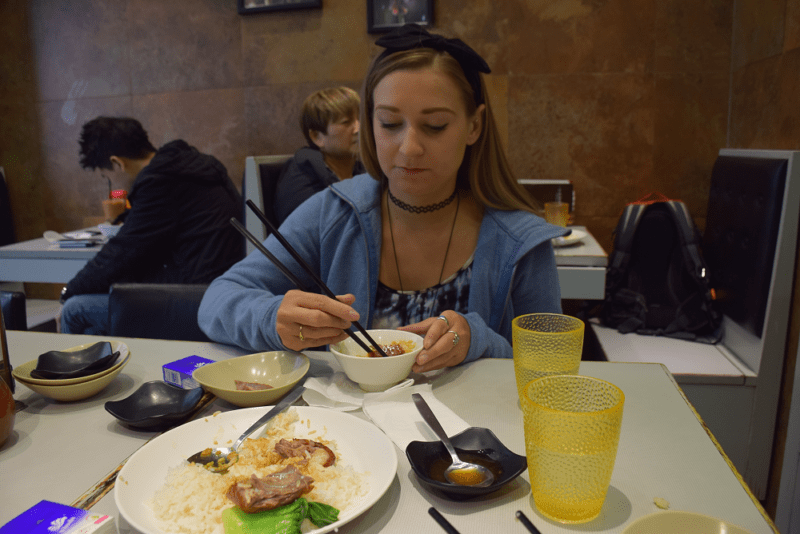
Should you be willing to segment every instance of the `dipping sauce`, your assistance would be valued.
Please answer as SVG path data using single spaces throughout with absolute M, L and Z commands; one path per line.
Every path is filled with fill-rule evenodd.
M 480 465 L 490 470 L 494 476 L 498 481 L 503 471 L 500 463 L 477 451 L 464 451 L 460 449 L 456 449 L 458 455 L 463 461 Z M 439 482 L 452 483 L 452 481 L 445 478 L 444 472 L 452 463 L 452 458 L 448 455 L 437 458 L 431 463 L 428 475 L 430 478 Z M 453 481 L 457 481 L 461 485 L 469 486 L 482 482 L 482 477 L 474 470 L 465 469 L 456 471 L 451 474 Z

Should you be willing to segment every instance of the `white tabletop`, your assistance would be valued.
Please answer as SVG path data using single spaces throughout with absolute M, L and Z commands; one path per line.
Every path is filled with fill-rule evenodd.
M 571 226 L 568 228 L 586 235 L 576 243 L 568 245 L 554 247 L 557 266 L 570 266 L 607 267 L 608 261 L 608 255 L 596 239 L 588 230 L 585 226 Z
M 67 283 L 102 249 L 101 245 L 76 248 L 61 248 L 58 243 L 51 243 L 43 237 L 0 247 L 0 281 L 11 282 Z
M 670 502 L 671 509 L 695 511 L 725 519 L 756 534 L 776 532 L 758 504 L 707 433 L 666 368 L 658 364 L 623 364 L 604 362 L 582 362 L 581 373 L 609 380 L 625 391 L 626 399 L 619 450 L 610 490 L 600 518 L 584 525 L 568 526 L 554 523 L 540 516 L 532 505 L 527 471 L 505 488 L 484 498 L 453 503 L 420 487 L 402 451 L 398 451 L 399 461 L 397 477 L 385 495 L 366 513 L 339 529 L 339 533 L 408 532 L 411 519 L 417 532 L 439 534 L 443 531 L 426 512 L 433 505 L 463 534 L 491 532 L 527 532 L 514 518 L 515 510 L 522 510 L 543 534 L 580 531 L 621 532 L 632 520 L 658 511 L 652 500 L 658 496 Z M 13 436 L 0 450 L 0 525 L 42 499 L 77 505 L 85 493 L 155 434 L 125 429 L 102 408 L 105 401 L 125 398 L 144 382 L 161 378 L 161 364 L 194 354 L 219 360 L 241 354 L 241 350 L 217 344 L 134 339 L 122 339 L 131 348 L 132 360 L 114 382 L 94 398 L 75 403 L 54 403 L 18 384 L 15 399 L 25 407 L 17 414 Z M 482 360 L 424 378 L 432 383 L 434 394 L 471 425 L 489 428 L 513 451 L 524 455 L 524 436 L 514 380 L 512 360 Z M 66 348 L 101 338 L 12 331 L 8 333 L 12 364 L 19 365 L 33 359 L 46 350 Z M 121 533 L 134 532 L 117 510 L 112 491 L 93 505 L 91 510 L 116 516 Z M 312 363 L 309 376 L 326 376 L 339 368 L 329 354 L 309 352 Z M 236 408 L 218 399 L 202 413 Z

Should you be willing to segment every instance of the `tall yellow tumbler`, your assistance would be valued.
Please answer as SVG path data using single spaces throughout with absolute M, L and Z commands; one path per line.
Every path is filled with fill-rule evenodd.
M 584 322 L 574 317 L 558 314 L 537 313 L 518 316 L 512 322 L 512 342 L 514 366 L 520 402 L 522 402 L 524 387 L 533 379 L 556 374 L 577 374 L 580 366 L 585 328 Z
M 582 523 L 592 520 L 600 514 L 610 483 L 616 457 L 621 428 L 624 399 L 624 394 L 617 386 L 599 379 L 578 375 L 558 375 L 541 378 L 527 384 L 522 401 L 527 460 L 533 499 L 539 512 L 550 519 L 565 523 Z

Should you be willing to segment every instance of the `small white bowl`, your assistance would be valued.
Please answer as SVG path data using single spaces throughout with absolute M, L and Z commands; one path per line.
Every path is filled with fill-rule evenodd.
M 98 229 L 101 233 L 101 234 L 107 238 L 110 238 L 116 235 L 119 231 L 122 225 L 102 224 L 98 224 Z
M 423 347 L 423 338 L 416 334 L 398 330 L 367 330 L 370 336 L 380 345 L 386 345 L 398 341 L 410 341 L 414 343 L 413 350 L 402 355 L 386 357 L 366 357 L 364 350 L 351 338 L 330 346 L 332 352 L 350 380 L 357 383 L 362 390 L 369 392 L 383 391 L 403 380 L 409 375 L 416 357 Z M 354 332 L 359 338 L 364 339 L 362 333 Z M 365 344 L 370 344 L 365 339 Z

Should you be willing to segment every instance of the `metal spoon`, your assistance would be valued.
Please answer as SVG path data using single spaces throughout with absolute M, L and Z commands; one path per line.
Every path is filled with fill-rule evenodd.
M 280 402 L 248 428 L 243 433 L 230 448 L 225 447 L 217 448 L 207 448 L 191 456 L 187 460 L 190 462 L 200 464 L 210 471 L 218 473 L 224 473 L 227 469 L 238 461 L 238 450 L 245 439 L 271 419 L 299 399 L 306 387 L 299 386 L 286 395 Z
M 418 410 L 425 421 L 443 443 L 452 458 L 453 462 L 445 471 L 445 478 L 451 483 L 464 486 L 485 487 L 491 485 L 494 480 L 494 474 L 487 468 L 477 464 L 462 461 L 458 456 L 452 444 L 435 416 L 426 402 L 420 394 L 414 393 L 412 398 Z

